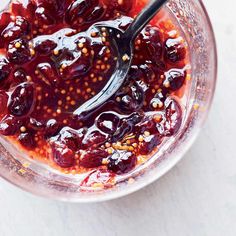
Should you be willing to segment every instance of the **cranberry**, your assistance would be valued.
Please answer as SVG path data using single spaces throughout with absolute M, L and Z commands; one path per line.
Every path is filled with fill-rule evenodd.
M 125 135 L 126 135 L 132 132 L 136 124 L 140 122 L 142 120 L 142 116 L 141 115 L 137 113 L 133 113 L 130 117 L 123 119 L 122 120 L 119 127 L 113 135 L 112 134 L 111 140 L 112 142 L 116 142 L 123 139 Z
M 6 136 L 12 136 L 16 134 L 19 130 L 22 125 L 22 123 L 21 121 L 16 119 L 15 117 L 11 116 L 8 116 L 4 117 L 0 123 L 0 134 Z
M 9 24 L 1 34 L 5 41 L 9 42 L 16 39 L 20 38 L 22 35 L 26 35 L 29 31 L 29 24 L 27 20 L 23 17 L 19 16 L 17 16 L 15 20 L 15 22 L 10 22 Z
M 45 134 L 45 137 L 48 138 L 49 138 L 56 135 L 58 132 L 60 128 L 60 126 L 58 122 L 54 119 L 50 119 L 46 124 L 45 131 L 44 130 Z
M 161 145 L 161 140 L 160 136 L 156 135 L 151 135 L 149 136 L 144 138 L 144 141 L 140 144 L 139 149 L 139 153 L 142 155 L 147 155 L 151 153 L 160 143 Z
M 15 88 L 10 97 L 10 99 L 8 107 L 9 111 L 12 115 L 19 116 L 24 116 L 30 113 L 32 110 L 34 103 L 35 92 L 34 91 L 34 86 L 30 83 L 23 83 L 21 84 Z
M 55 22 L 55 20 L 51 15 L 48 9 L 43 7 L 37 7 L 36 11 L 35 12 L 36 19 L 38 20 L 40 26 L 41 25 L 53 25 Z
M 121 101 L 117 100 L 121 109 L 121 110 L 130 111 L 134 111 L 138 110 L 143 106 L 144 98 L 144 92 L 141 87 L 140 87 L 135 83 L 132 82 L 126 86 L 123 87 L 121 91 L 116 94 L 116 97 L 119 97 Z
M 142 42 L 139 44 L 137 44 L 136 48 L 137 52 L 143 52 L 143 55 L 147 55 L 145 56 L 144 56 L 147 60 L 151 58 L 154 62 L 156 62 L 160 60 L 162 55 L 162 48 L 161 35 L 160 31 L 157 27 L 147 26 L 141 33 L 136 42 Z
M 108 170 L 109 170 L 117 174 L 123 174 L 128 172 L 134 168 L 136 164 L 137 160 L 136 156 L 130 152 L 124 151 L 116 151 L 113 155 L 109 157 L 109 159 Z
M 18 69 L 14 72 L 13 78 L 14 80 L 13 85 L 21 83 L 26 82 L 27 78 L 26 73 L 24 70 L 25 69 L 20 68 Z
M 99 169 L 92 172 L 81 182 L 81 186 L 84 187 L 92 187 L 94 184 L 99 183 L 103 184 L 104 187 L 111 187 L 114 178 L 114 174 L 112 173 L 106 172 L 108 171 L 101 169 Z
M 172 99 L 167 99 L 165 103 L 166 108 L 165 117 L 166 115 L 166 120 L 164 124 L 165 133 L 168 137 L 177 133 L 182 123 L 182 111 L 180 106 L 176 100 Z
M 50 63 L 44 62 L 46 63 L 40 63 L 37 67 L 38 71 L 40 72 L 43 77 L 43 82 L 44 82 L 48 85 L 50 86 L 58 82 L 58 78 L 55 70 Z
M 84 167 L 85 168 L 93 168 L 98 167 L 102 165 L 102 162 L 103 158 L 107 158 L 108 157 L 108 153 L 106 151 L 99 149 L 96 149 L 92 150 L 88 150 L 83 154 L 82 155 L 80 159 L 80 166 Z
M 25 148 L 31 149 L 35 148 L 37 144 L 36 143 L 35 139 L 34 138 L 34 134 L 31 132 L 26 132 L 28 133 L 23 133 L 18 136 L 18 139 L 22 146 L 27 147 Z
M 182 38 L 178 37 L 180 38 L 168 39 L 165 43 L 165 56 L 171 63 L 175 63 L 185 59 L 186 53 L 185 45 L 181 42 Z
M 73 151 L 65 145 L 63 144 L 61 144 L 55 143 L 51 145 L 52 151 L 52 155 L 54 162 L 58 165 L 63 168 L 67 168 L 72 167 L 75 163 L 75 155 Z
M 93 8 L 92 9 L 89 13 L 87 18 L 86 16 L 86 23 L 91 23 L 96 21 L 100 19 L 101 19 L 104 14 L 105 10 L 102 6 L 97 6 Z
M 23 64 L 29 61 L 30 61 L 31 57 L 30 50 L 28 44 L 25 40 L 21 39 L 18 39 L 13 41 L 9 44 L 7 54 L 10 62 L 12 62 L 16 64 Z
M 93 131 L 89 133 L 85 136 L 85 137 L 83 141 L 83 144 L 85 148 L 88 148 L 92 146 L 96 146 L 95 147 L 100 145 L 106 142 L 106 136 L 98 131 Z
M 68 127 L 65 128 L 61 130 L 57 139 L 58 142 L 62 144 L 67 146 L 70 149 L 75 151 L 80 148 L 82 140 L 84 136 L 85 131 L 84 129 L 76 130 L 72 129 Z
M 4 80 L 5 81 L 7 79 L 11 71 L 11 66 L 7 60 L 6 58 L 1 57 L 0 60 L 0 88 Z
M 86 16 L 89 16 L 89 14 L 88 14 L 92 8 L 93 10 L 98 4 L 98 0 L 74 0 L 71 4 L 66 12 L 65 18 L 67 23 L 73 25 L 73 26 L 77 26 L 80 24 L 79 19 L 82 19 L 86 21 Z
M 37 51 L 42 54 L 47 54 L 51 52 L 51 51 L 57 47 L 57 43 L 50 39 L 44 39 L 46 38 L 41 39 L 40 37 L 36 39 L 34 43 L 35 49 Z
M 110 134 L 114 133 L 117 129 L 119 125 L 120 120 L 118 116 L 114 114 L 110 113 L 104 113 L 100 115 L 96 123 L 98 128 L 103 132 Z
M 127 0 L 120 1 L 118 0 L 102 0 L 104 4 L 105 4 L 108 9 L 108 10 L 113 11 L 115 10 L 120 11 L 124 13 L 128 13 L 131 9 L 134 4 L 135 6 L 135 1 Z
M 36 131 L 38 131 L 44 128 L 44 124 L 36 119 L 34 118 L 30 118 L 30 120 L 29 124 L 28 124 L 30 128 Z
M 173 69 L 169 71 L 166 74 L 166 80 L 164 82 L 164 86 L 165 84 L 165 83 L 169 83 L 170 89 L 173 91 L 179 90 L 183 85 L 185 81 L 186 76 L 186 72 L 183 72 L 183 70 Z
M 7 93 L 5 91 L 1 90 L 0 91 L 0 115 L 2 115 L 5 111 L 7 107 L 8 97 Z

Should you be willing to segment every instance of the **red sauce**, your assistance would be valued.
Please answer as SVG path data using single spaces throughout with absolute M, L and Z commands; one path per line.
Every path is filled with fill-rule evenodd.
M 135 42 L 135 53 L 131 68 L 124 84 L 114 96 L 97 109 L 90 112 L 82 119 L 74 114 L 79 107 L 98 93 L 104 86 L 114 71 L 115 59 L 109 46 L 97 33 L 92 25 L 98 21 L 111 20 L 113 25 L 125 29 L 135 16 L 143 7 L 146 1 L 135 2 L 128 0 L 26 0 L 12 2 L 7 9 L 0 14 L 0 134 L 6 137 L 30 156 L 44 162 L 66 173 L 79 173 L 92 172 L 91 176 L 106 176 L 106 180 L 112 176 L 127 173 L 140 164 L 140 156 L 147 159 L 165 139 L 176 134 L 180 128 L 182 121 L 183 113 L 177 97 L 183 93 L 187 75 L 187 46 L 178 29 L 170 20 L 162 19 L 162 12 L 141 32 Z M 91 185 L 91 180 L 88 176 L 83 185 Z

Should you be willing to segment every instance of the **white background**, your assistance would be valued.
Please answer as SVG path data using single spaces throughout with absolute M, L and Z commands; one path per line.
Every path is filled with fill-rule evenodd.
M 206 125 L 197 141 L 181 162 L 170 172 L 161 179 L 148 187 L 136 193 L 118 200 L 103 203 L 86 205 L 62 203 L 38 198 L 25 193 L 1 180 L 0 185 L 0 236 L 7 236 L 66 236 L 123 235 L 193 236 L 236 236 L 236 141 L 235 137 L 236 127 L 236 27 L 236 7 L 235 0 L 205 0 L 205 5 L 208 10 L 214 26 L 218 44 L 219 62 L 219 72 L 217 89 L 212 110 Z

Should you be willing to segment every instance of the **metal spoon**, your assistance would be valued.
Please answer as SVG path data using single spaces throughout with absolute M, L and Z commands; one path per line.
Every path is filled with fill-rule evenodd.
M 81 116 L 83 112 L 88 112 L 93 110 L 100 106 L 116 93 L 120 87 L 121 87 L 125 80 L 130 68 L 133 56 L 133 47 L 135 39 L 142 30 L 156 14 L 167 0 L 155 0 L 150 2 L 147 7 L 141 11 L 141 12 L 129 26 L 127 30 L 123 31 L 110 25 L 106 24 L 106 22 L 101 22 L 94 25 L 100 32 L 105 31 L 109 32 L 108 40 L 112 48 L 113 52 L 113 56 L 117 58 L 116 67 L 113 74 L 103 89 L 95 96 L 86 102 L 75 111 L 74 114 L 75 115 Z

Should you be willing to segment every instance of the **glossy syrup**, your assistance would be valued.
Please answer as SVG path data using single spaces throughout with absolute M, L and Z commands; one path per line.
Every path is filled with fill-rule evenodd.
M 188 63 L 188 50 L 187 45 L 178 28 L 170 19 L 166 11 L 161 11 L 153 21 L 142 32 L 137 38 L 134 46 L 135 53 L 131 68 L 125 83 L 114 96 L 97 109 L 87 113 L 85 117 L 80 117 L 75 114 L 76 109 L 97 94 L 105 85 L 114 71 L 116 61 L 105 35 L 99 35 L 93 24 L 102 20 L 112 20 L 111 25 L 125 29 L 133 18 L 143 7 L 146 1 L 126 1 L 66 0 L 62 1 L 52 0 L 40 0 L 30 1 L 12 1 L 8 9 L 1 13 L 0 18 L 0 120 L 0 133 L 21 150 L 32 158 L 45 163 L 65 173 L 79 174 L 84 173 L 90 173 L 81 184 L 85 186 L 91 186 L 99 182 L 106 187 L 114 184 L 114 176 L 125 174 L 131 171 L 137 166 L 145 162 L 163 141 L 176 134 L 181 126 L 184 112 L 182 108 L 181 100 L 185 93 L 186 82 L 189 78 Z

